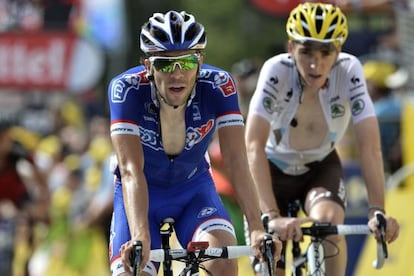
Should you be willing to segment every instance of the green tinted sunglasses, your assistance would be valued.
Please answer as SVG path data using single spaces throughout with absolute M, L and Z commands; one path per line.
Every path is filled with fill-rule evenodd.
M 186 55 L 178 56 L 174 57 L 164 56 L 153 56 L 149 57 L 149 60 L 156 70 L 163 73 L 172 73 L 175 69 L 177 64 L 181 71 L 186 71 L 194 69 L 199 65 L 199 54 L 188 54 Z

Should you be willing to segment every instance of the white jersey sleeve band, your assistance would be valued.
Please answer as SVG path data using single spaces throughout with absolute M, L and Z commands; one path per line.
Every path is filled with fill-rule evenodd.
M 113 123 L 110 130 L 111 132 L 111 136 L 121 134 L 126 134 L 135 135 L 139 136 L 139 129 L 138 125 L 130 123 L 122 122 L 116 122 L 118 123 Z

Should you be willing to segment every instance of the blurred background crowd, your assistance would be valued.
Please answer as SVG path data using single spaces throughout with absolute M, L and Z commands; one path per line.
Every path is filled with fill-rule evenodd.
M 241 111 L 246 115 L 250 98 L 255 88 L 257 77 L 264 60 L 285 50 L 285 23 L 289 10 L 302 1 L 255 0 L 201 1 L 179 0 L 175 1 L 113 0 L 0 0 L 0 275 L 109 275 L 107 260 L 107 248 L 112 202 L 111 148 L 106 93 L 108 82 L 116 74 L 139 63 L 138 33 L 141 25 L 154 12 L 172 9 L 188 11 L 204 24 L 208 32 L 209 43 L 206 53 L 206 62 L 232 72 L 239 90 Z M 386 174 L 392 175 L 414 160 L 413 154 L 409 155 L 409 144 L 404 137 L 410 130 L 403 122 L 405 106 L 413 96 L 414 52 L 414 4 L 408 0 L 381 0 L 375 1 L 339 0 L 334 2 L 348 14 L 350 34 L 343 50 L 361 58 L 368 85 L 379 119 Z M 366 217 L 366 203 L 358 165 L 355 160 L 356 153 L 351 132 L 343 141 L 341 154 L 347 175 L 349 198 L 349 217 Z M 220 151 L 214 139 L 209 150 L 217 187 L 236 224 L 239 243 L 244 243 L 241 213 L 233 198 L 231 188 L 221 164 Z

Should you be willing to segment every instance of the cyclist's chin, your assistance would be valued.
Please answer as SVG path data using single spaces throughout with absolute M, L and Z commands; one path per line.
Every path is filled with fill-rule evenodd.
M 189 94 L 187 91 L 183 91 L 179 92 L 169 93 L 169 102 L 174 105 L 180 105 L 178 106 L 185 104 L 188 98 Z
M 310 88 L 318 89 L 322 88 L 325 84 L 326 83 L 326 79 L 320 78 L 308 78 L 304 81 L 306 81 L 306 86 Z

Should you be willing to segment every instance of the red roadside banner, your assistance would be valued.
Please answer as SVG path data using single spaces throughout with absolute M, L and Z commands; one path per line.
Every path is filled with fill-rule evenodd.
M 90 43 L 82 39 L 71 33 L 47 32 L 35 32 L 31 33 L 19 32 L 14 32 L 10 33 L 0 33 L 0 88 L 16 89 L 20 90 L 29 89 L 41 89 L 46 91 L 55 90 L 68 90 L 76 92 L 80 92 L 88 89 L 96 85 L 103 72 L 104 66 L 102 51 Z

